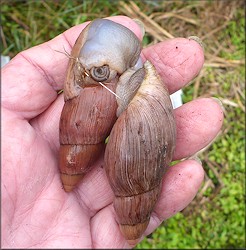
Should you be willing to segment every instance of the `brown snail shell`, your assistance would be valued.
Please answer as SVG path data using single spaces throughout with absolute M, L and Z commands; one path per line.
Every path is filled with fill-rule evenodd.
M 134 67 L 138 60 L 141 49 L 140 41 L 130 30 L 123 26 L 114 22 L 104 19 L 97 19 L 92 22 L 82 31 L 73 47 L 70 57 L 64 90 L 64 95 L 65 103 L 61 114 L 60 123 L 60 140 L 59 163 L 61 178 L 65 191 L 72 191 L 90 169 L 104 148 L 104 143 L 110 132 L 116 119 L 116 113 L 117 105 L 115 96 L 109 90 L 115 92 L 116 86 L 120 76 L 124 75 L 128 68 Z M 132 46 L 125 43 L 126 39 Z M 116 32 L 119 36 L 114 36 Z
M 159 196 L 162 178 L 166 167 L 171 161 L 174 150 L 176 137 L 176 132 L 175 123 L 171 101 L 167 90 L 157 74 L 152 64 L 148 61 L 144 64 L 145 74 L 144 79 L 136 94 L 130 102 L 126 110 L 122 112 L 111 131 L 105 154 L 105 168 L 109 182 L 115 195 L 114 206 L 121 231 L 125 238 L 130 242 L 135 242 L 142 236 L 149 222 L 150 216 L 153 209 Z

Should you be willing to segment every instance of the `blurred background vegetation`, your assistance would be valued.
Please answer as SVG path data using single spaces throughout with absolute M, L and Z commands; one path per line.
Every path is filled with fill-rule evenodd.
M 174 37 L 187 37 L 193 35 L 199 36 L 203 41 L 205 49 L 205 65 L 196 79 L 187 87 L 183 91 L 183 103 L 198 97 L 218 97 L 224 105 L 225 120 L 221 133 L 214 143 L 199 153 L 206 173 L 204 182 L 196 197 L 188 207 L 173 217 L 167 220 L 156 230 L 142 241 L 136 248 L 152 249 L 157 248 L 192 249 L 196 248 L 205 249 L 212 249 L 245 248 L 245 4 L 245 0 L 219 1 L 115 1 L 106 0 L 98 1 L 80 0 L 26 1 L 1 1 L 1 54 L 13 57 L 20 51 L 49 40 L 73 26 L 82 22 L 96 18 L 117 15 L 126 15 L 132 18 L 137 18 L 145 24 L 146 34 L 144 38 L 144 46 Z

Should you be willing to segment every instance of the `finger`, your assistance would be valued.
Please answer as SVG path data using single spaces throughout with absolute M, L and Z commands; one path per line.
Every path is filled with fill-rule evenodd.
M 192 39 L 180 38 L 174 38 L 148 47 L 144 49 L 142 53 L 144 58 L 145 59 L 150 61 L 154 64 L 157 71 L 167 86 L 169 90 L 170 94 L 185 86 L 193 79 L 197 76 L 201 69 L 203 65 L 204 61 L 204 56 L 203 49 L 199 43 Z
M 179 163 L 169 168 L 164 176 L 162 184 L 162 189 L 160 197 L 151 216 L 151 219 L 148 227 L 144 235 L 150 234 L 153 230 L 159 226 L 162 221 L 172 216 L 186 207 L 194 198 L 204 178 L 204 172 L 202 166 L 197 162 L 193 160 L 188 160 Z M 106 247 L 123 248 L 128 246 L 120 232 L 119 227 L 115 219 L 116 215 L 111 204 L 101 210 L 91 219 L 93 246 L 97 248 Z M 107 237 L 113 233 L 114 233 L 114 237 Z
M 59 51 L 63 52 L 65 47 L 66 51 L 70 52 L 72 47 L 80 33 L 87 23 L 83 23 L 68 30 L 50 41 L 37 46 L 22 52 L 12 59 L 10 63 L 5 66 L 2 71 L 2 105 L 6 108 L 10 109 L 18 113 L 23 117 L 29 119 L 34 117 L 44 111 L 57 97 L 57 91 L 63 87 L 68 62 L 68 58 L 63 54 L 56 52 Z M 140 39 L 142 35 L 140 27 L 134 21 L 127 17 L 121 16 L 108 18 L 116 22 L 121 23 L 131 29 Z
M 214 139 L 221 129 L 223 122 L 223 111 L 219 103 L 216 99 L 212 98 L 199 98 L 183 105 L 175 110 L 175 114 L 177 130 L 177 135 L 175 151 L 173 158 L 173 160 L 176 160 L 191 156 L 211 143 Z
M 187 160 L 179 163 L 169 168 L 164 176 L 163 181 L 161 194 L 159 199 L 152 214 L 150 222 L 148 227 L 145 233 L 145 236 L 149 234 L 162 223 L 162 221 L 167 219 L 171 217 L 177 213 L 181 211 L 193 200 L 199 189 L 203 181 L 204 177 L 204 171 L 201 165 L 197 161 L 193 160 Z
M 93 243 L 92 242 L 93 248 L 104 249 L 122 249 L 129 248 L 129 247 L 119 230 L 119 226 L 116 221 L 115 218 L 116 217 L 113 206 L 112 204 L 101 210 L 91 219 L 91 232 Z

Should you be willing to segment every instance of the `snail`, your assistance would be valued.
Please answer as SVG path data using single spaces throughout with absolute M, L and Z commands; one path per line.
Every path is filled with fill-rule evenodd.
M 123 76 L 126 71 L 138 64 L 139 56 L 141 50 L 138 39 L 132 32 L 123 26 L 108 20 L 98 19 L 90 23 L 80 34 L 71 52 L 64 88 L 64 95 L 65 103 L 60 117 L 59 134 L 60 145 L 59 162 L 62 183 L 65 191 L 71 191 L 91 168 L 93 163 L 97 159 L 104 148 L 104 143 L 110 132 L 116 119 L 116 113 L 117 105 L 115 96 L 113 94 L 116 88 L 116 84 L 119 80 L 119 76 Z M 126 39 L 129 44 L 125 43 Z
M 112 21 L 104 19 L 95 19 L 80 34 L 72 50 L 64 90 L 65 101 L 60 120 L 60 169 L 62 181 L 65 191 L 71 191 L 91 168 L 104 148 L 105 139 L 109 136 L 104 155 L 104 166 L 108 180 L 114 194 L 114 207 L 118 224 L 124 237 L 131 245 L 137 243 L 149 224 L 150 216 L 152 212 L 160 194 L 162 179 L 167 165 L 171 162 L 176 140 L 176 129 L 172 105 L 168 91 L 152 64 L 148 60 L 143 64 L 140 57 L 141 49 L 141 43 L 134 33 L 126 27 Z

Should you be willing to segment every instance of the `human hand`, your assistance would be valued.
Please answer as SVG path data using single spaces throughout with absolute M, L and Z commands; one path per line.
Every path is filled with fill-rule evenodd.
M 2 193 L 2 247 L 15 248 L 123 248 L 129 247 L 118 229 L 113 208 L 113 194 L 108 183 L 103 167 L 103 156 L 96 162 L 92 171 L 86 175 L 81 184 L 71 193 L 64 192 L 60 180 L 58 162 L 59 136 L 59 119 L 64 102 L 63 95 L 57 95 L 57 91 L 63 88 L 68 58 L 55 51 L 70 51 L 77 37 L 86 24 L 82 24 L 72 28 L 50 41 L 20 53 L 7 65 L 2 70 Z M 175 114 L 177 126 L 177 144 L 173 160 L 178 160 L 192 155 L 210 143 L 220 130 L 223 120 L 223 113 L 221 107 L 213 98 L 201 98 L 188 103 L 175 110 Z M 177 38 L 151 46 L 143 50 L 142 57 L 152 62 L 168 87 L 170 94 L 185 86 L 199 73 L 204 61 L 203 51 L 199 44 L 193 40 Z M 203 180 L 204 173 L 201 164 L 194 160 L 185 160 L 169 168 L 164 176 L 161 196 L 152 214 L 150 223 L 144 235 L 149 234 L 159 226 L 162 221 L 172 216 L 186 207 L 195 196 Z M 117 16 L 109 19 L 120 23 L 134 31 L 138 37 L 142 37 L 138 26 L 131 19 Z

